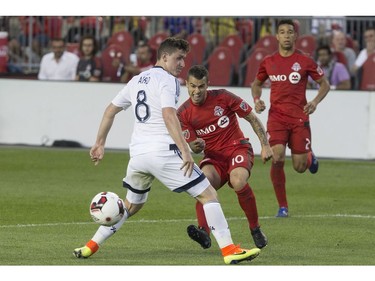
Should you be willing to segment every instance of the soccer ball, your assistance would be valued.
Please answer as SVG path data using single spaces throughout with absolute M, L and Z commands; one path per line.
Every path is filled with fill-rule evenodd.
M 111 226 L 119 222 L 124 215 L 125 209 L 123 200 L 116 194 L 112 192 L 101 192 L 94 196 L 91 202 L 90 207 L 90 214 L 92 218 L 95 222 L 105 226 Z

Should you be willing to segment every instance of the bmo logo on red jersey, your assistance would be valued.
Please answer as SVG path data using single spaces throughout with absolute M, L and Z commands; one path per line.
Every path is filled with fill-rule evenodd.
M 216 130 L 216 126 L 212 124 L 213 125 L 210 125 L 207 127 L 203 129 L 200 129 L 196 130 L 196 132 L 197 136 L 206 135 L 210 133 L 215 131 Z
M 270 75 L 269 78 L 272 82 L 275 82 L 286 81 L 287 79 L 286 75 Z
M 223 116 L 219 118 L 217 122 L 217 126 L 216 126 L 213 124 L 210 125 L 203 129 L 199 129 L 195 131 L 198 137 L 199 136 L 206 135 L 215 131 L 216 131 L 217 127 L 221 128 L 225 128 L 229 125 L 230 121 L 228 116 Z
M 229 118 L 226 116 L 221 116 L 223 117 L 219 118 L 218 122 L 218 126 L 221 128 L 226 128 L 229 124 Z
M 270 75 L 269 78 L 272 82 L 283 82 L 289 80 L 289 82 L 293 84 L 297 84 L 301 79 L 301 75 L 297 72 L 292 72 L 291 74 L 290 72 L 288 79 L 286 75 Z
M 290 83 L 295 84 L 297 84 L 301 79 L 301 75 L 297 72 L 292 72 L 291 74 L 290 72 L 289 79 Z

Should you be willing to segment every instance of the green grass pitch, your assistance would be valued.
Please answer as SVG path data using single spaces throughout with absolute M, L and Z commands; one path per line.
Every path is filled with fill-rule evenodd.
M 122 187 L 122 181 L 129 156 L 127 152 L 107 150 L 104 158 L 97 167 L 91 163 L 87 149 L 64 149 L 0 146 L 0 183 L 1 187 L 0 206 L 0 265 L 62 265 L 75 266 L 110 265 L 141 265 L 145 266 L 160 265 L 223 265 L 223 260 L 215 240 L 211 249 L 204 250 L 186 235 L 186 226 L 196 222 L 194 205 L 195 201 L 186 194 L 175 194 L 155 180 L 148 201 L 141 211 L 125 223 L 121 230 L 105 243 L 97 253 L 88 259 L 76 259 L 72 254 L 73 249 L 83 245 L 92 237 L 98 226 L 91 219 L 88 209 L 92 197 L 100 191 L 112 191 L 124 197 L 126 192 Z M 295 173 L 288 158 L 286 164 L 287 190 L 290 218 L 275 218 L 277 204 L 269 176 L 270 163 L 263 164 L 257 156 L 249 183 L 255 192 L 262 229 L 269 238 L 269 243 L 258 258 L 249 263 L 241 263 L 240 267 L 244 266 L 357 265 L 375 265 L 375 161 L 320 160 L 320 169 L 317 175 Z M 254 247 L 247 223 L 233 191 L 225 185 L 218 193 L 235 242 L 244 247 Z

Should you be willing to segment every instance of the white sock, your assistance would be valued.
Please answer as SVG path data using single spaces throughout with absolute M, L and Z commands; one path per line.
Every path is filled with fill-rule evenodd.
M 231 235 L 227 221 L 223 213 L 220 203 L 216 202 L 210 202 L 203 205 L 203 207 L 208 225 L 212 232 L 218 244 L 221 249 L 229 245 L 233 244 L 232 240 Z
M 124 215 L 120 221 L 114 225 L 112 226 L 100 226 L 97 231 L 94 235 L 92 239 L 95 242 L 100 246 L 102 244 L 109 238 L 117 231 L 120 229 L 129 216 L 128 213 L 127 209 L 125 209 Z

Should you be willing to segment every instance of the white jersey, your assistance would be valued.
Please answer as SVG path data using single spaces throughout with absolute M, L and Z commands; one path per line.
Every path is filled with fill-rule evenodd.
M 130 156 L 133 156 L 150 152 L 163 152 L 170 150 L 169 145 L 174 143 L 166 127 L 162 114 L 162 108 L 169 107 L 177 108 L 178 99 L 180 94 L 180 83 L 174 76 L 170 74 L 161 67 L 153 67 L 132 78 L 129 82 L 117 95 L 112 102 L 115 106 L 122 107 L 126 110 L 131 105 L 135 118 L 134 128 L 129 148 Z

